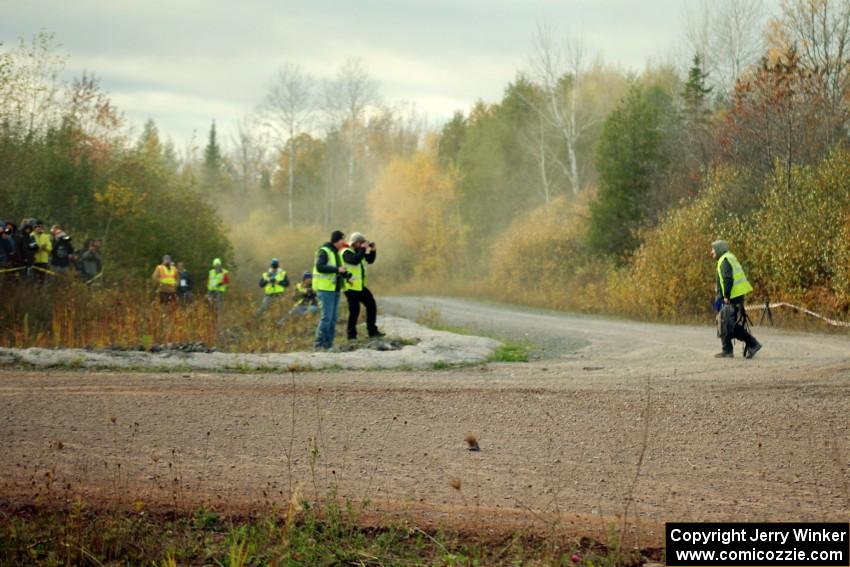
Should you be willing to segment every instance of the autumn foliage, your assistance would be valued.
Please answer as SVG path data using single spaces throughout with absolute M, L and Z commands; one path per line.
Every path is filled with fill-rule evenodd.
M 396 158 L 385 167 L 368 197 L 369 208 L 376 239 L 387 244 L 387 256 L 382 252 L 381 262 L 392 265 L 396 276 L 408 275 L 413 278 L 446 279 L 450 270 L 464 251 L 462 245 L 463 231 L 457 209 L 456 179 L 453 172 L 440 169 L 433 149 L 429 148 L 409 158 Z

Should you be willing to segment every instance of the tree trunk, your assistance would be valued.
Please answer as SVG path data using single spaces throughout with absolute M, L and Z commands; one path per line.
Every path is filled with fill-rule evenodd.
M 288 220 L 289 228 L 292 229 L 293 225 L 293 204 L 294 182 L 295 156 L 295 141 L 293 136 L 290 136 L 289 145 L 288 183 Z
M 577 87 L 578 75 L 576 74 L 570 95 L 570 113 L 569 122 L 570 124 L 568 140 L 568 152 L 570 164 L 570 179 L 574 195 L 578 195 L 581 188 L 577 164 L 576 148 L 576 144 L 578 140 L 576 118 L 577 94 Z

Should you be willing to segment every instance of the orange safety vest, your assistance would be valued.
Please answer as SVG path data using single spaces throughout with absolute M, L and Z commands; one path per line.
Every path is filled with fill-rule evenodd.
M 165 286 L 175 286 L 177 282 L 177 271 L 176 266 L 172 265 L 170 269 L 165 266 L 161 264 L 157 268 L 157 273 L 160 285 Z

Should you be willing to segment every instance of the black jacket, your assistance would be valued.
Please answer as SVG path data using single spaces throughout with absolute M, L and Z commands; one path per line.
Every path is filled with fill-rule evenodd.
M 374 250 L 367 254 L 364 247 L 357 250 L 352 249 L 354 248 L 348 248 L 343 251 L 342 256 L 345 263 L 351 265 L 359 266 L 364 259 L 369 264 L 373 264 L 376 258 L 376 251 Z
M 50 258 L 50 263 L 55 266 L 60 267 L 69 267 L 71 258 L 74 252 L 74 249 L 71 240 L 71 236 L 63 235 L 54 240 Z
M 376 258 L 376 250 L 371 250 L 373 251 L 367 254 L 364 247 L 356 251 L 352 248 L 348 248 L 343 251 L 343 260 L 348 264 L 355 265 L 359 265 L 361 261 L 365 259 L 368 264 L 373 264 Z
M 16 239 L 16 243 L 18 260 L 18 265 L 29 267 L 33 265 L 35 249 L 35 242 L 34 237 L 31 231 L 29 232 L 21 230 L 19 234 L 19 238 Z
M 344 278 L 339 272 L 337 267 L 329 265 L 328 256 L 324 248 L 330 249 L 334 254 L 336 262 L 336 266 L 342 266 L 340 256 L 334 245 L 329 241 L 322 245 L 317 254 L 316 265 L 316 269 L 319 273 L 336 274 L 336 291 L 340 291 L 343 287 Z

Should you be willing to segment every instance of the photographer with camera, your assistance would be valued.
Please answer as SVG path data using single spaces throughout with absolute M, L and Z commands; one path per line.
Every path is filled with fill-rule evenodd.
M 70 236 L 65 233 L 61 226 L 57 224 L 51 228 L 52 242 L 52 250 L 50 258 L 51 269 L 56 273 L 65 273 L 69 272 L 71 266 L 71 262 L 75 260 L 73 247 Z
M 280 264 L 278 258 L 273 258 L 267 271 L 262 273 L 258 286 L 264 290 L 264 298 L 256 314 L 256 318 L 262 315 L 272 302 L 282 297 L 289 283 L 286 271 L 280 268 Z
M 345 282 L 348 278 L 352 277 L 343 265 L 339 254 L 347 245 L 342 231 L 336 230 L 331 235 L 331 239 L 320 247 L 316 254 L 313 271 L 312 286 L 317 293 L 322 312 L 316 335 L 315 350 L 328 350 L 332 348 L 335 335 L 339 309 L 340 292 L 345 288 Z
M 349 314 L 347 325 L 347 340 L 357 340 L 357 331 L 356 327 L 359 316 L 361 303 L 366 307 L 366 322 L 368 335 L 373 338 L 385 336 L 379 330 L 376 325 L 377 308 L 373 295 L 366 286 L 366 264 L 373 264 L 376 258 L 376 247 L 374 242 L 368 241 L 364 235 L 355 231 L 351 236 L 349 247 L 342 252 L 343 263 L 346 269 L 353 276 L 348 280 L 345 293 L 348 304 Z

